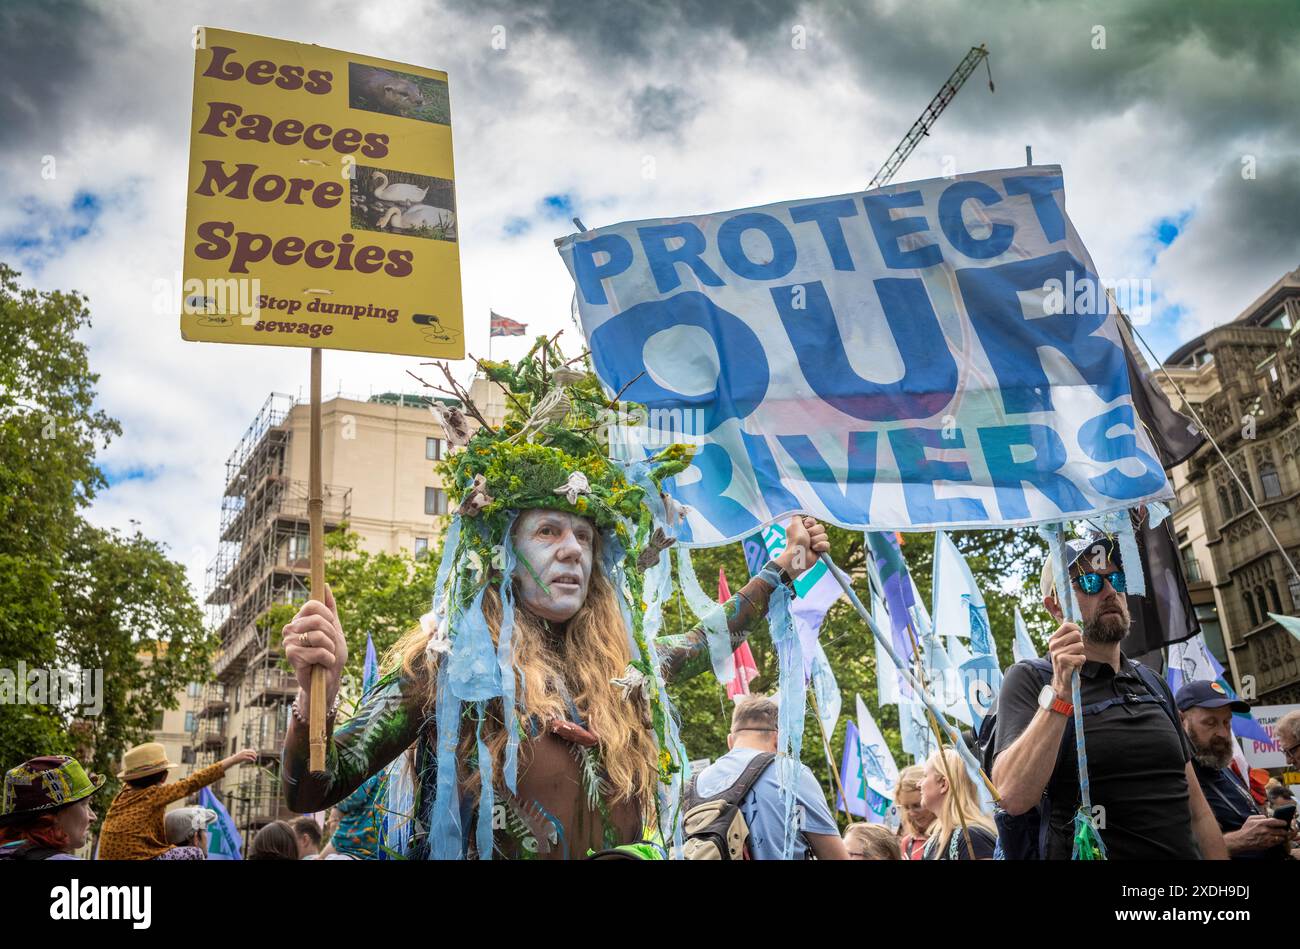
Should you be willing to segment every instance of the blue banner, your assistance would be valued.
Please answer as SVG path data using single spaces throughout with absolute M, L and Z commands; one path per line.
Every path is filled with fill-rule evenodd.
M 976 528 L 1058 521 L 1127 508 L 1171 493 L 1148 436 L 1137 423 L 1116 318 L 1089 254 L 1064 213 L 1064 181 L 1058 166 L 1034 166 L 897 185 L 866 193 L 788 202 L 732 212 L 618 224 L 564 237 L 557 246 L 576 284 L 578 309 L 597 373 L 609 390 L 648 408 L 647 417 L 619 426 L 620 451 L 637 458 L 677 441 L 696 445 L 692 465 L 664 486 L 687 509 L 679 540 L 695 547 L 737 540 L 796 510 L 851 529 L 923 530 L 946 526 Z

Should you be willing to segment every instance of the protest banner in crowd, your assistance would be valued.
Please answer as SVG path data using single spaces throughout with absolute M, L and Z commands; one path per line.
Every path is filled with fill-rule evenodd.
M 464 357 L 459 256 L 447 79 L 446 73 L 315 46 L 214 29 L 195 28 L 196 58 L 185 242 L 182 335 L 189 340 L 313 347 L 454 358 Z
M 691 468 L 665 485 L 688 510 L 679 538 L 688 545 L 711 545 L 737 539 L 790 512 L 801 511 L 844 527 L 912 530 L 1040 523 L 1129 508 L 1171 494 L 1150 440 L 1137 423 L 1118 326 L 1089 254 L 1064 213 L 1064 181 L 1058 166 L 1034 166 L 897 185 L 861 194 L 785 202 L 739 211 L 617 224 L 565 237 L 556 243 L 577 287 L 577 304 L 596 370 L 609 389 L 648 407 L 648 447 L 684 440 L 697 445 Z

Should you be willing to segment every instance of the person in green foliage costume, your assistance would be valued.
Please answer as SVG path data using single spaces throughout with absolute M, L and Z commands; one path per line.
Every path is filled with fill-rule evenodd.
M 659 491 L 661 482 L 688 467 L 691 448 L 676 444 L 647 461 L 626 466 L 609 460 L 600 441 L 611 406 L 595 375 L 570 368 L 552 344 L 541 341 L 516 365 L 486 361 L 481 368 L 508 393 L 509 415 L 498 430 L 484 424 L 471 436 L 460 414 L 436 407 L 450 438 L 462 446 L 440 465 L 449 494 L 459 505 L 446 534 L 432 611 L 398 643 L 386 662 L 387 672 L 328 741 L 325 772 L 309 773 L 307 722 L 311 669 L 325 668 L 331 727 L 347 648 L 332 596 L 306 603 L 283 631 L 283 649 L 301 684 L 283 751 L 282 781 L 287 803 L 296 812 L 318 811 L 342 799 L 413 745 L 414 791 L 400 857 L 577 859 L 651 838 L 670 844 L 680 818 L 680 790 L 686 759 L 664 683 L 711 669 L 710 629 L 714 630 L 713 659 L 764 627 L 769 598 L 829 548 L 824 528 L 812 518 L 795 517 L 787 528 L 788 548 L 701 625 L 685 635 L 657 638 L 659 601 L 668 582 L 666 550 L 682 512 Z

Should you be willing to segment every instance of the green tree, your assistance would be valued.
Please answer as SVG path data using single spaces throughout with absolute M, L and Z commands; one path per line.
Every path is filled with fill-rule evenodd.
M 202 613 L 191 593 L 183 566 L 167 557 L 163 547 L 136 531 L 129 535 L 80 522 L 72 537 L 55 590 L 64 615 L 58 635 L 60 667 L 102 678 L 102 708 L 77 720 L 76 736 L 94 749 L 86 767 L 112 776 L 126 746 L 147 740 L 157 711 L 177 707 L 177 695 L 188 683 L 205 679 L 215 638 L 205 627 Z
M 91 324 L 85 298 L 75 293 L 43 293 L 18 287 L 18 273 L 0 261 L 0 521 L 5 527 L 0 533 L 0 668 L 16 671 L 20 659 L 30 668 L 54 669 L 59 657 L 58 635 L 63 623 L 61 600 L 56 592 L 66 553 L 78 529 L 79 513 L 106 482 L 94 459 L 96 448 L 121 432 L 118 424 L 93 406 L 97 376 L 90 371 L 85 344 L 76 336 Z M 54 706 L 0 705 L 0 764 L 7 768 L 31 755 L 69 751 L 72 747 L 64 711 Z
M 174 705 L 176 692 L 191 680 L 204 677 L 210 644 L 181 566 L 137 530 L 131 535 L 91 527 L 80 514 L 107 482 L 95 460 L 96 451 L 122 432 L 119 424 L 94 406 L 97 375 L 91 371 L 85 344 L 77 336 L 91 324 L 84 295 L 19 288 L 18 273 L 0 261 L 0 524 L 0 667 L 15 673 L 18 666 L 102 680 L 102 708 L 86 709 L 67 701 L 38 704 L 0 704 L 0 767 L 7 768 L 37 754 L 76 753 L 90 769 L 112 774 L 123 747 L 145 738 L 158 709 Z

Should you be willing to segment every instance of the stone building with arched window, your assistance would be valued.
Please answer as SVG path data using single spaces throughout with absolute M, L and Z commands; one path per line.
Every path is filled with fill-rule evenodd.
M 1234 319 L 1179 347 L 1163 365 L 1217 442 L 1227 460 L 1208 442 L 1171 474 L 1178 499 L 1174 507 L 1174 528 L 1193 600 L 1207 643 L 1227 668 L 1239 690 L 1259 704 L 1300 703 L 1300 645 L 1267 614 L 1300 615 L 1300 585 L 1250 502 L 1257 506 L 1293 562 L 1300 568 L 1300 268 L 1280 278 Z M 1154 375 L 1176 408 L 1184 402 L 1162 372 Z

